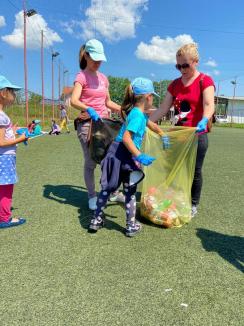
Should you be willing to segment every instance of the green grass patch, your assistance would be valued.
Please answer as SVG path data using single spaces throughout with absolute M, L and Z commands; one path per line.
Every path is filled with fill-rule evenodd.
M 244 209 L 243 188 L 244 181 L 243 164 L 244 159 L 243 142 L 243 130 L 216 128 L 210 135 L 210 145 L 204 167 L 204 184 L 199 214 L 190 224 L 179 229 L 166 230 L 143 221 L 143 231 L 136 237 L 130 240 L 124 236 L 125 216 L 123 207 L 115 204 L 109 204 L 106 210 L 107 222 L 106 227 L 94 235 L 88 233 L 87 228 L 91 215 L 87 208 L 87 194 L 84 185 L 82 167 L 83 161 L 81 149 L 74 131 L 56 137 L 46 136 L 29 141 L 29 146 L 19 145 L 17 158 L 18 172 L 20 180 L 14 191 L 13 216 L 24 216 L 28 219 L 25 225 L 10 229 L 0 230 L 1 275 L 0 286 L 0 325 L 7 326 L 57 326 L 87 325 L 86 326 L 115 325 L 205 326 L 235 325 L 243 325 L 243 213 Z M 97 190 L 98 184 L 99 169 L 97 169 Z
M 215 122 L 214 127 L 218 127 L 233 128 L 237 128 L 244 129 L 244 124 L 242 123 L 216 123 Z

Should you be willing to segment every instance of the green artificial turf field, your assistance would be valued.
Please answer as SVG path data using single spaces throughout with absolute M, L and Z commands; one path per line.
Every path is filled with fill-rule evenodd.
M 243 237 L 244 191 L 244 133 L 242 129 L 215 128 L 210 137 L 210 145 L 204 167 L 204 185 L 199 213 L 190 224 L 179 229 L 163 229 L 143 221 L 143 231 L 133 239 L 126 238 L 123 233 L 125 221 L 123 207 L 110 203 L 106 210 L 107 220 L 106 227 L 94 235 L 87 232 L 90 213 L 87 208 L 87 199 L 82 172 L 82 152 L 74 131 L 56 137 L 46 136 L 29 141 L 29 146 L 19 145 L 17 157 L 20 182 L 15 186 L 13 206 L 13 216 L 23 216 L 27 218 L 27 223 L 20 227 L 0 230 L 0 250 L 1 256 L 0 271 L 0 326 L 40 326 L 63 326 L 81 325 L 90 326 L 133 326 L 141 325 L 164 326 L 219 326 L 244 325 L 243 309 L 244 305 L 243 277 L 244 243 Z M 97 181 L 100 174 L 97 168 Z

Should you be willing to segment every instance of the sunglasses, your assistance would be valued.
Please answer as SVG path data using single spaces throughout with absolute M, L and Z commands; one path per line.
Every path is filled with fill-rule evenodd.
M 181 70 L 181 69 L 185 69 L 190 67 L 190 64 L 186 63 L 182 64 L 181 66 L 181 64 L 177 64 L 175 65 L 176 69 Z

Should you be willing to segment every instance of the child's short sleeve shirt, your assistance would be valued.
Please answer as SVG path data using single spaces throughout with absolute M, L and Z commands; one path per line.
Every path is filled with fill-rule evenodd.
M 14 132 L 12 128 L 12 124 L 10 118 L 2 111 L 0 111 L 0 128 L 4 128 L 5 129 L 5 133 L 4 137 L 6 140 L 15 139 L 15 137 Z M 16 155 L 16 145 L 10 145 L 12 146 L 0 147 L 0 155 L 5 154 L 12 155 Z
M 138 108 L 134 107 L 130 112 L 127 117 L 119 132 L 119 133 L 115 140 L 119 142 L 123 142 L 123 136 L 126 130 L 127 130 L 133 133 L 132 139 L 136 147 L 140 150 L 141 146 L 144 136 L 148 120 L 148 116 L 144 113 Z

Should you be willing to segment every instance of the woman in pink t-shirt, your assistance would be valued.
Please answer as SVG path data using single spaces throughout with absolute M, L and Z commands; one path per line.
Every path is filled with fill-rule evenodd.
M 175 109 L 174 124 L 177 125 L 195 127 L 198 134 L 198 145 L 196 161 L 195 173 L 191 191 L 192 197 L 192 216 L 197 215 L 197 205 L 199 204 L 202 186 L 202 169 L 203 163 L 208 146 L 208 138 L 207 134 L 208 130 L 208 122 L 212 117 L 214 113 L 214 92 L 215 88 L 213 80 L 208 76 L 201 73 L 196 69 L 199 61 L 199 56 L 196 44 L 193 43 L 182 46 L 176 53 L 176 67 L 181 73 L 181 77 L 174 80 L 169 86 L 164 100 L 158 110 L 153 113 L 149 118 L 153 121 L 157 121 L 167 114 L 172 105 Z
M 79 55 L 79 63 L 81 70 L 77 75 L 74 83 L 74 87 L 71 98 L 71 105 L 80 111 L 79 120 L 77 127 L 77 134 L 81 144 L 84 155 L 84 176 L 85 182 L 88 192 L 88 204 L 90 209 L 95 210 L 97 198 L 95 188 L 95 182 L 94 171 L 96 167 L 96 163 L 90 157 L 88 145 L 88 136 L 91 120 L 96 121 L 101 118 L 108 118 L 110 115 L 110 110 L 114 112 L 120 112 L 120 106 L 110 99 L 109 90 L 109 83 L 107 77 L 99 71 L 102 61 L 106 61 L 103 46 L 101 42 L 95 39 L 90 39 L 86 44 L 81 47 Z M 116 198 L 119 202 L 124 200 L 124 196 L 118 193 Z

